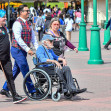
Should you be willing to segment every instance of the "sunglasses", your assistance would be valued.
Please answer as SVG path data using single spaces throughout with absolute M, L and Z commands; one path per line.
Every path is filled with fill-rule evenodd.
M 22 10 L 24 13 L 26 11 L 27 13 L 31 11 L 30 10 Z
M 53 40 L 49 40 L 51 43 L 55 41 Z
M 61 24 L 52 24 L 55 25 L 59 26 Z

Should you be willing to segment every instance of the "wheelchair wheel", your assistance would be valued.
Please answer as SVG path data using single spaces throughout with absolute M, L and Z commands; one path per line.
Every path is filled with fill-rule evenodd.
M 69 93 L 65 92 L 67 93 L 64 93 L 64 97 L 67 99 L 71 99 L 73 96 L 73 94 Z
M 27 73 L 24 79 L 23 84 L 23 88 L 25 93 L 28 97 L 29 99 L 34 100 L 42 100 L 46 98 L 50 92 L 51 88 L 51 81 L 49 75 L 44 71 L 40 69 L 33 69 L 33 70 Z M 29 87 L 28 83 L 29 85 L 30 83 L 30 89 Z M 34 96 L 32 95 L 33 93 L 34 95 Z
M 56 102 L 60 100 L 61 96 L 60 93 L 55 94 L 57 93 L 55 92 L 53 92 L 52 95 L 52 100 Z

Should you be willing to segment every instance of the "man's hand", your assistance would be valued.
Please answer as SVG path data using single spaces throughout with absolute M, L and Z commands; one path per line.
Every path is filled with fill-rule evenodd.
M 62 67 L 58 61 L 53 62 L 56 64 L 58 68 L 62 69 Z
M 75 53 L 78 53 L 78 49 L 76 48 L 73 49 L 77 52 Z
M 29 49 L 28 54 L 32 56 L 33 54 L 34 56 L 34 52 L 30 50 Z
M 63 62 L 63 66 L 66 66 L 67 64 L 66 60 L 64 59 L 61 61 Z

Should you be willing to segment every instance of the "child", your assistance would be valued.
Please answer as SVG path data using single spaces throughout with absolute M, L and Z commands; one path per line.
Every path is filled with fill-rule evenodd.
M 75 22 L 71 19 L 69 14 L 66 14 L 65 20 L 66 30 L 65 28 L 67 40 L 71 41 L 71 34 L 73 26 L 73 22 Z

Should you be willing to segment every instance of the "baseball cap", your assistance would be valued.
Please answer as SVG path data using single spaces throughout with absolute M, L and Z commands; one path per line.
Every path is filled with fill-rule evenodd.
M 42 41 L 43 40 L 54 40 L 54 39 L 51 35 L 47 34 L 43 35 Z
M 4 10 L 0 10 L 0 18 L 4 17 L 6 13 L 6 11 Z

